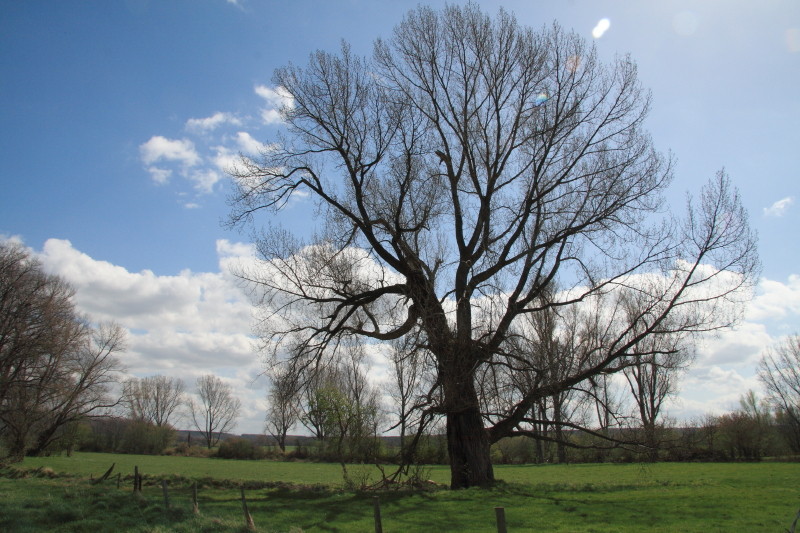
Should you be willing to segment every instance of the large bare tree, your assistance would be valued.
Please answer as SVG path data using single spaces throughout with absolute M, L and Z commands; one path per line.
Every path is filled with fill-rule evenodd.
M 231 386 L 218 377 L 210 373 L 197 378 L 196 385 L 199 402 L 190 402 L 190 410 L 193 424 L 202 434 L 208 449 L 217 444 L 224 433 L 232 430 L 236 423 L 241 407 L 241 401 L 233 395 Z
M 185 391 L 185 385 L 182 379 L 160 375 L 155 375 L 142 378 L 130 378 L 123 384 L 123 401 L 127 408 L 132 419 L 144 421 L 159 427 L 166 427 L 174 424 L 181 414 L 180 410 L 186 404 Z
M 289 430 L 299 421 L 299 401 L 296 383 L 297 377 L 281 368 L 271 368 L 268 374 L 271 384 L 271 388 L 267 398 L 268 404 L 265 422 L 265 429 L 276 441 L 282 452 L 286 451 L 286 441 Z
M 280 210 L 295 192 L 312 196 L 319 206 L 321 225 L 307 243 L 270 224 L 256 244 L 264 266 L 241 275 L 255 284 L 265 314 L 260 333 L 276 355 L 290 354 L 297 369 L 334 356 L 356 337 L 379 343 L 414 333 L 436 362 L 434 378 L 441 400 L 435 409 L 445 417 L 452 488 L 491 484 L 490 443 L 516 431 L 535 403 L 599 374 L 620 371 L 637 356 L 634 347 L 669 321 L 669 328 L 699 332 L 732 324 L 741 290 L 748 288 L 757 265 L 755 242 L 739 200 L 724 173 L 704 188 L 699 204 L 689 202 L 686 220 L 656 222 L 672 172 L 671 161 L 656 152 L 643 126 L 650 104 L 649 94 L 640 87 L 634 62 L 625 56 L 604 65 L 583 39 L 554 25 L 537 32 L 521 26 L 504 10 L 492 19 L 473 4 L 436 11 L 423 6 L 408 13 L 388 40 L 377 40 L 372 58 L 357 57 L 345 43 L 338 54 L 315 51 L 304 68 L 292 65 L 276 70 L 273 81 L 293 97 L 282 111 L 289 136 L 264 148 L 261 159 L 244 159 L 232 172 L 236 185 L 231 224 L 247 223 L 263 210 Z M 647 303 L 629 326 L 611 331 L 571 373 L 528 391 L 503 411 L 485 420 L 476 388 L 476 372 L 488 365 L 514 365 L 506 346 L 516 323 L 525 315 L 580 304 L 592 296 L 628 285 L 646 296 Z M 536 304 L 553 283 L 563 288 L 552 302 Z M 613 321 L 614 309 L 601 318 Z
M 73 423 L 116 406 L 119 400 L 111 394 L 122 367 L 116 355 L 124 350 L 125 331 L 115 324 L 93 325 L 75 309 L 72 302 L 73 290 L 62 278 L 46 273 L 39 262 L 20 245 L 12 243 L 0 243 L 0 437 L 4 440 L 11 458 L 17 460 L 25 455 L 42 453 L 52 444 L 64 436 L 66 428 Z
M 688 366 L 692 359 L 692 350 L 686 341 L 682 331 L 671 331 L 662 335 L 654 333 L 640 341 L 633 349 L 638 355 L 624 371 L 624 375 L 627 381 L 636 409 L 643 436 L 642 442 L 646 447 L 650 460 L 655 461 L 662 443 L 659 434 L 659 425 L 663 418 L 662 412 L 665 402 L 677 392 L 677 383 L 680 373 Z

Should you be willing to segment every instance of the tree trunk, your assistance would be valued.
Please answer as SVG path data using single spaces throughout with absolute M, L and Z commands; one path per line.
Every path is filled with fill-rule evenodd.
M 8 426 L 5 428 L 8 432 L 6 438 L 7 445 L 6 458 L 7 462 L 19 462 L 24 459 L 28 446 L 27 431 L 20 431 L 13 427 Z
M 35 444 L 32 449 L 28 451 L 29 455 L 35 456 L 39 456 L 43 454 L 47 446 L 53 442 L 56 431 L 60 426 L 55 423 L 41 432 L 36 439 Z
M 447 429 L 447 443 L 451 472 L 451 489 L 458 489 L 476 486 L 484 487 L 493 484 L 494 476 L 490 456 L 490 445 L 488 434 L 483 425 L 483 419 L 480 412 L 477 394 L 471 378 L 451 382 L 445 386 L 445 405 L 450 407 L 446 415 Z
M 490 458 L 490 446 L 487 434 L 483 426 L 482 418 L 477 408 L 447 414 L 447 441 L 451 472 L 451 489 L 468 488 L 474 486 L 484 487 L 490 485 L 494 480 L 493 470 Z

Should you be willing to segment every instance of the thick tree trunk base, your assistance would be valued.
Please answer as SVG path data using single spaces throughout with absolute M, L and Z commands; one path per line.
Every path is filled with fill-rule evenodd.
M 495 481 L 490 456 L 490 445 L 486 431 L 483 426 L 482 417 L 477 409 L 471 409 L 466 411 L 447 414 L 447 441 L 451 472 L 451 489 L 459 489 L 473 487 L 488 487 Z

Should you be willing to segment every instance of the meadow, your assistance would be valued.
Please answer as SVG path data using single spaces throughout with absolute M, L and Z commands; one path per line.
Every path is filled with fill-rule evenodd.
M 29 458 L 14 468 L 0 469 L 0 530 L 12 532 L 45 531 L 128 531 L 147 532 L 190 531 L 244 531 L 239 487 L 245 487 L 249 510 L 258 531 L 271 532 L 374 531 L 373 498 L 379 497 L 384 531 L 443 531 L 496 532 L 494 507 L 504 507 L 509 532 L 713 532 L 717 531 L 780 532 L 789 530 L 800 506 L 800 463 L 690 463 L 496 466 L 495 473 L 500 482 L 492 489 L 445 490 L 432 485 L 430 490 L 359 491 L 344 485 L 341 467 L 337 464 L 209 459 L 203 458 L 76 453 L 72 456 Z M 361 482 L 379 479 L 376 467 L 367 465 L 349 465 L 350 478 Z M 146 476 L 141 498 L 133 498 L 131 481 L 134 465 Z M 444 484 L 450 475 L 446 467 L 436 466 L 425 469 L 426 478 Z M 191 484 L 198 481 L 199 516 L 191 511 Z M 165 510 L 160 479 L 168 479 L 171 508 Z M 113 462 L 116 466 L 110 478 L 95 486 L 88 479 L 101 476 Z M 117 472 L 121 473 L 121 486 L 117 488 Z

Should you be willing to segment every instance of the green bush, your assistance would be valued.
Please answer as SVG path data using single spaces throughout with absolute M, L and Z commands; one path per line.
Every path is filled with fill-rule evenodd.
M 261 459 L 265 458 L 266 454 L 263 448 L 255 445 L 251 440 L 242 438 L 232 438 L 221 442 L 217 451 L 216 456 L 220 458 L 229 459 L 240 459 L 244 460 Z
M 171 427 L 163 426 L 159 427 L 142 421 L 132 421 L 126 428 L 122 440 L 117 451 L 124 453 L 135 454 L 158 455 L 162 454 L 166 448 L 174 442 L 175 438 L 175 432 Z

